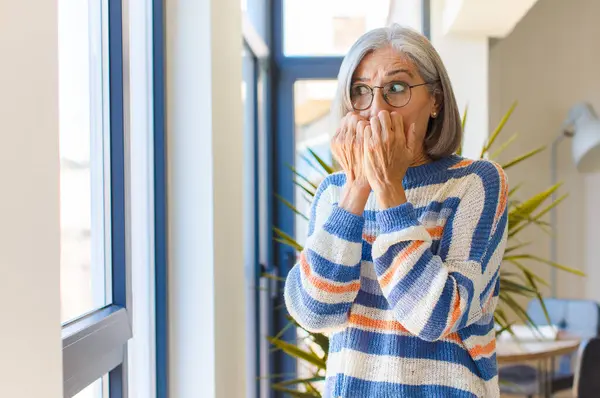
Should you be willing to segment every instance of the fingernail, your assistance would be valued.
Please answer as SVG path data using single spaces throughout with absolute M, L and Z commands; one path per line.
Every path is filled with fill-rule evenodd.
M 416 129 L 416 127 L 415 123 L 412 123 L 411 126 L 411 131 L 414 133 Z

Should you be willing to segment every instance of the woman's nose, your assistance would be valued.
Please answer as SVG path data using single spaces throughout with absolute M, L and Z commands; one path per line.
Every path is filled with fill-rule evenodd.
M 379 88 L 376 88 L 373 93 L 374 95 L 372 103 L 370 109 L 370 117 L 374 117 L 378 115 L 380 111 L 385 110 L 390 111 L 390 107 L 384 99 L 383 94 Z

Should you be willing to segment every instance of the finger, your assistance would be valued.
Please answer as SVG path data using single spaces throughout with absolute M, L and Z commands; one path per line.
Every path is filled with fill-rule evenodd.
M 366 151 L 370 148 L 372 139 L 372 134 L 373 134 L 371 125 L 369 124 L 370 125 L 366 125 L 363 131 L 363 151 L 366 155 Z
M 409 150 L 414 150 L 416 143 L 416 127 L 415 123 L 412 123 L 409 128 L 408 130 L 407 137 L 407 144 L 406 144 Z
M 378 114 L 378 118 L 380 122 L 382 129 L 381 137 L 382 141 L 386 142 L 389 140 L 393 140 L 394 128 L 390 115 L 389 111 L 380 111 Z
M 370 119 L 371 134 L 371 138 L 369 142 L 370 142 L 371 146 L 375 146 L 378 145 L 381 140 L 381 126 L 379 118 L 375 117 L 374 117 Z
M 394 136 L 395 141 L 397 142 L 402 140 L 405 141 L 405 133 L 402 115 L 397 112 L 392 112 L 391 114 L 391 118 L 393 126 Z

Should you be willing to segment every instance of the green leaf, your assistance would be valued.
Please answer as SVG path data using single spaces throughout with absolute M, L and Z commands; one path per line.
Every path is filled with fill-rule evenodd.
M 327 174 L 333 174 L 335 171 L 332 166 L 329 165 L 320 158 L 312 149 L 309 148 L 307 149 Z
M 294 205 L 281 196 L 277 194 L 275 194 L 276 198 L 279 200 L 296 214 L 300 216 L 306 220 L 307 221 L 309 221 L 308 217 L 307 217 L 299 211 L 297 209 Z
M 534 273 L 528 268 L 518 261 L 517 261 L 513 259 L 507 259 L 507 255 L 502 260 L 507 261 L 518 267 L 524 274 L 528 274 L 530 275 L 537 281 L 545 286 L 549 287 L 549 283 Z
M 526 218 L 530 217 L 533 212 L 547 199 L 557 190 L 560 184 L 556 184 L 547 190 L 537 194 L 525 201 L 521 203 L 513 209 L 509 210 L 509 231 L 510 231 Z
M 514 331 L 513 333 L 511 327 L 516 323 L 513 322 L 511 323 L 509 323 L 502 326 L 500 330 L 496 332 L 496 336 L 498 336 L 504 332 L 507 331 L 510 333 L 514 335 Z
M 325 376 L 313 376 L 315 377 L 307 378 L 299 378 L 291 380 L 288 380 L 276 383 L 277 386 L 285 387 L 298 384 L 309 383 L 317 382 L 325 380 Z
M 522 183 L 517 184 L 514 188 L 513 188 L 509 190 L 508 195 L 510 198 L 515 192 L 519 191 L 518 190 L 522 185 Z
M 516 158 L 507 163 L 503 165 L 502 164 L 502 168 L 506 170 L 507 169 L 529 158 L 546 149 L 546 146 L 542 146 Z
M 307 188 L 301 183 L 298 181 L 294 179 L 293 182 L 293 183 L 299 187 L 311 197 L 315 198 L 314 197 L 316 193 Z M 312 204 L 312 201 L 311 202 Z
M 517 102 L 514 102 L 506 113 L 503 117 L 498 125 L 490 137 L 487 143 L 482 150 L 480 157 L 483 157 L 489 150 L 500 133 L 510 117 L 517 105 Z
M 289 355 L 295 358 L 301 359 L 306 361 L 320 369 L 326 369 L 326 363 L 322 359 L 315 355 L 309 352 L 302 350 L 295 345 L 291 344 L 279 339 L 276 339 L 272 337 L 268 337 L 268 339 L 273 345 L 282 350 Z
M 493 159 L 497 158 L 501 153 L 515 141 L 519 134 L 515 133 L 506 141 L 494 152 L 490 155 L 490 158 Z
M 539 302 L 541 306 L 546 320 L 549 326 L 551 322 L 549 314 L 546 305 L 538 288 L 532 276 L 528 274 L 527 274 L 525 275 L 528 280 L 530 284 L 536 291 L 536 295 Z
M 542 258 L 534 255 L 526 254 L 520 254 L 522 255 L 517 255 L 505 257 L 505 259 L 511 258 L 509 259 L 515 260 L 526 259 L 541 262 L 569 273 L 585 277 L 586 275 L 585 273 L 579 270 L 557 263 Z
M 529 287 L 507 279 L 502 279 L 501 278 L 500 283 L 501 290 L 510 290 L 516 292 L 526 292 L 532 294 L 536 294 L 539 292 Z
M 275 241 L 279 243 L 283 244 L 299 252 L 303 251 L 303 247 L 296 243 L 291 241 L 280 238 L 274 238 Z
M 280 282 L 285 282 L 285 278 L 281 277 L 268 273 L 267 274 L 266 272 L 261 274 L 262 277 Z
M 555 207 L 568 197 L 568 194 L 564 194 L 549 205 L 531 219 L 534 222 L 536 222 L 553 208 Z M 519 225 L 516 229 L 515 229 L 509 233 L 509 237 L 512 237 L 522 230 L 528 225 L 530 224 L 529 222 L 527 223 Z M 549 225 L 546 222 L 545 225 Z
M 323 176 L 327 176 L 326 175 L 323 170 L 317 167 L 307 156 L 303 154 L 299 156 L 313 169 Z
M 505 254 L 519 249 L 523 247 L 527 246 L 532 243 L 530 242 L 524 242 L 526 243 L 521 243 L 513 246 L 507 247 L 505 250 Z
M 329 351 L 329 338 L 323 334 L 317 333 L 311 333 L 312 336 L 314 341 L 323 351 L 327 355 Z
M 303 181 L 310 185 L 314 190 L 318 190 L 318 186 L 312 182 L 306 177 L 298 172 L 296 168 L 288 164 L 288 167 L 292 172 L 293 173 Z
M 273 230 L 277 236 L 275 240 L 279 242 L 287 245 L 295 249 L 299 252 L 303 250 L 303 247 L 293 238 L 280 229 L 276 227 L 273 227 Z
M 465 109 L 462 116 L 461 122 L 461 126 L 463 133 L 466 125 L 468 113 L 468 106 L 469 105 L 465 106 Z
M 538 327 L 529 315 L 523 308 L 520 304 L 518 304 L 510 295 L 500 292 L 500 299 L 505 302 L 506 305 L 518 316 L 526 323 L 532 325 L 535 329 L 535 330 L 539 331 Z

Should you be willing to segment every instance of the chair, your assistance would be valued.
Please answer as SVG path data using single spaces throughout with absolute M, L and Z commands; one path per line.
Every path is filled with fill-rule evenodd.
M 552 299 L 544 299 L 551 325 L 556 325 L 560 331 L 566 332 L 585 341 L 600 336 L 600 306 L 595 301 L 587 300 Z M 500 390 L 504 393 L 532 396 L 538 393 L 538 373 L 536 368 L 528 365 L 514 365 L 504 367 L 499 370 Z M 558 366 L 552 378 L 551 387 L 552 393 L 572 388 L 574 383 L 574 377 L 572 367 L 572 355 L 567 355 L 560 358 Z M 539 300 L 533 300 L 528 304 L 527 313 L 537 325 L 549 325 Z
M 573 395 L 577 398 L 595 398 L 600 397 L 600 338 L 595 338 L 588 341 L 581 349 L 580 359 L 578 368 L 576 369 L 575 378 L 573 389 Z

